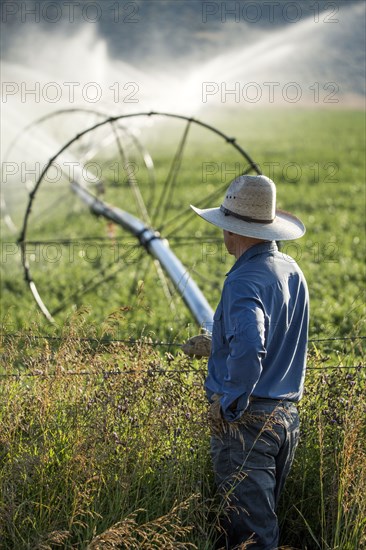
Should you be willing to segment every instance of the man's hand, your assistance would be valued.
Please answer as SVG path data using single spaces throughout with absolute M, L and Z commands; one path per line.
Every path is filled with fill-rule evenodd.
M 209 418 L 211 422 L 216 423 L 214 422 L 222 421 L 221 406 L 220 400 L 221 396 L 217 394 L 213 394 L 211 398 L 211 403 L 209 411 Z
M 192 357 L 209 357 L 211 350 L 211 336 L 204 334 L 200 334 L 190 338 L 182 345 L 182 349 L 184 353 Z

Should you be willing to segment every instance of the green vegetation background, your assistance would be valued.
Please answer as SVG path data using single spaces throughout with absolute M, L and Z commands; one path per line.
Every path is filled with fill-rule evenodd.
M 2 307 L 0 441 L 1 494 L 0 503 L 0 545 L 7 549 L 50 548 L 129 548 L 212 548 L 218 508 L 214 495 L 208 448 L 209 433 L 202 387 L 206 361 L 191 360 L 181 355 L 177 346 L 154 348 L 156 339 L 179 343 L 198 329 L 176 296 L 167 301 L 151 260 L 140 256 L 130 237 L 121 248 L 108 246 L 95 260 L 85 261 L 86 249 L 81 237 L 106 237 L 106 222 L 93 217 L 71 196 L 62 197 L 67 185 L 41 191 L 30 219 L 28 239 L 79 239 L 73 260 L 64 251 L 57 261 L 42 258 L 42 246 L 30 244 L 29 257 L 36 282 L 49 308 L 56 308 L 69 296 L 53 327 L 40 317 L 22 277 L 19 251 L 13 235 L 2 225 L 1 303 Z M 297 259 L 307 277 L 311 298 L 309 369 L 305 395 L 301 404 L 302 438 L 279 512 L 282 531 L 282 544 L 290 548 L 354 550 L 365 546 L 366 501 L 364 351 L 360 337 L 365 335 L 364 284 L 364 152 L 365 140 L 364 113 L 347 110 L 215 111 L 202 118 L 234 137 L 277 184 L 278 206 L 298 214 L 308 228 L 302 240 L 286 245 L 284 250 Z M 164 236 L 171 231 L 171 245 L 196 279 L 214 308 L 224 276 L 233 260 L 223 252 L 220 233 L 192 216 L 176 231 L 177 214 L 220 186 L 225 187 L 238 160 L 230 146 L 198 130 L 189 146 L 173 195 L 155 219 Z M 173 132 L 168 124 L 160 126 L 152 146 L 158 181 L 154 198 L 146 173 L 141 179 L 141 190 L 155 215 L 161 186 L 171 163 L 173 144 L 181 138 L 182 130 Z M 127 186 L 110 178 L 106 199 L 132 211 L 136 208 Z M 146 343 L 130 347 L 120 343 L 100 344 L 100 339 L 142 337 Z M 90 292 L 78 297 L 78 287 L 90 278 L 97 283 Z M 51 198 L 57 207 L 42 215 Z M 350 340 L 320 341 L 332 337 L 357 338 Z M 41 337 L 46 334 L 63 338 L 55 341 Z
M 278 207 L 295 212 L 305 223 L 308 233 L 300 240 L 285 244 L 284 249 L 298 261 L 309 281 L 312 309 L 310 337 L 351 336 L 362 332 L 365 230 L 364 225 L 365 192 L 364 183 L 364 158 L 365 136 L 363 112 L 324 110 L 288 110 L 279 111 L 261 110 L 215 112 L 200 118 L 214 125 L 238 142 L 277 184 Z M 107 222 L 92 215 L 67 188 L 67 182 L 40 186 L 28 224 L 27 240 L 50 239 L 51 245 L 28 245 L 27 256 L 37 288 L 50 311 L 55 311 L 63 302 L 66 308 L 54 317 L 60 326 L 69 313 L 79 306 L 88 306 L 92 309 L 90 321 L 98 323 L 118 307 L 133 306 L 128 328 L 121 329 L 121 338 L 148 332 L 153 336 L 180 340 L 186 336 L 184 328 L 193 320 L 172 289 L 175 309 L 169 308 L 154 267 L 134 239 L 116 229 L 117 244 L 102 247 L 82 244 L 82 239 L 106 238 Z M 222 281 L 232 261 L 223 248 L 221 232 L 192 215 L 183 219 L 183 228 L 175 220 L 176 216 L 218 189 L 219 193 L 209 204 L 216 205 L 221 199 L 221 192 L 236 173 L 247 167 L 233 147 L 206 130 L 191 128 L 180 171 L 167 204 L 157 211 L 161 191 L 184 127 L 163 121 L 142 134 L 141 139 L 153 156 L 157 183 L 154 190 L 138 158 L 131 157 L 143 197 L 152 215 L 152 225 L 167 236 L 173 249 L 190 271 L 214 309 L 219 298 Z M 2 225 L 1 300 L 3 321 L 15 330 L 36 317 L 37 307 L 23 279 L 17 238 Z M 104 199 L 141 216 L 122 172 L 117 182 L 110 168 L 116 151 L 111 151 L 103 167 L 103 176 L 109 179 Z M 86 280 L 94 282 L 87 294 L 78 292 Z M 59 239 L 74 239 L 73 244 L 59 245 Z M 21 209 L 25 208 L 25 199 L 22 194 Z M 23 216 L 16 214 L 20 225 Z

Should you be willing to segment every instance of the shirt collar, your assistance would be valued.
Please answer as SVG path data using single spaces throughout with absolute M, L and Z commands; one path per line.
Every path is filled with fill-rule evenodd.
M 242 254 L 236 261 L 230 270 L 225 274 L 228 275 L 237 269 L 252 258 L 257 255 L 263 254 L 267 252 L 274 252 L 278 250 L 277 245 L 275 241 L 266 241 L 257 244 L 251 247 Z

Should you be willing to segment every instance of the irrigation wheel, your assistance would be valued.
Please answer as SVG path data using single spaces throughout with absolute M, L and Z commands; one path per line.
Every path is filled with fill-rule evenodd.
M 104 118 L 73 136 L 48 161 L 30 193 L 19 239 L 25 276 L 38 305 L 47 318 L 58 323 L 78 308 L 89 308 L 91 321 L 97 323 L 119 308 L 124 309 L 124 319 L 119 336 L 125 338 L 144 336 L 173 339 L 187 336 L 187 325 L 192 324 L 192 316 L 184 306 L 180 295 L 158 261 L 149 255 L 139 239 L 103 215 L 91 215 L 89 206 L 71 190 L 80 184 L 93 199 L 123 210 L 140 220 L 157 234 L 168 240 L 170 247 L 199 286 L 209 302 L 215 304 L 219 295 L 226 262 L 220 229 L 200 221 L 188 206 L 208 207 L 218 204 L 229 181 L 239 174 L 260 173 L 258 166 L 235 140 L 211 125 L 186 116 L 166 113 L 147 112 Z

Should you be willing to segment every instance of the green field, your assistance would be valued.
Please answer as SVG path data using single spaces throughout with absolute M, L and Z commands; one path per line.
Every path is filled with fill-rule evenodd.
M 363 303 L 364 203 L 364 120 L 361 111 L 247 111 L 238 117 L 235 111 L 204 118 L 239 143 L 277 184 L 278 206 L 298 214 L 308 228 L 302 240 L 286 244 L 284 249 L 299 262 L 309 282 L 312 306 L 310 337 L 352 336 L 362 333 Z M 90 214 L 87 208 L 69 190 L 67 180 L 42 184 L 34 200 L 28 224 L 26 256 L 31 268 L 31 274 L 44 301 L 60 327 L 69 314 L 82 306 L 90 308 L 90 323 L 98 323 L 116 309 L 128 305 L 134 308 L 126 321 L 134 333 L 121 326 L 121 334 L 138 337 L 142 333 L 180 341 L 185 335 L 185 327 L 193 321 L 173 289 L 169 288 L 171 299 L 167 301 L 164 285 L 153 264 L 134 238 L 119 228 L 115 228 L 115 237 L 108 240 L 107 222 Z M 136 151 L 132 151 L 128 158 L 149 213 L 153 227 L 169 238 L 170 245 L 195 279 L 214 308 L 218 300 L 224 275 L 233 260 L 225 253 L 220 230 L 206 224 L 189 212 L 189 203 L 217 205 L 230 179 L 247 168 L 247 163 L 230 144 L 204 129 L 191 126 L 178 173 L 170 187 L 161 194 L 185 126 L 178 121 L 159 120 L 141 133 L 139 138 L 154 160 L 154 186 Z M 15 243 L 17 237 L 2 225 L 2 317 L 9 326 L 17 329 L 37 317 L 37 307 L 23 280 L 19 248 Z M 106 189 L 103 199 L 142 218 L 124 169 L 115 149 L 111 148 L 95 159 L 101 168 Z M 26 192 L 18 192 L 20 209 L 10 195 L 14 216 L 21 226 L 26 200 Z
M 209 436 L 202 385 L 206 362 L 184 358 L 177 345 L 199 330 L 180 298 L 132 236 L 96 217 L 69 191 L 67 180 L 42 185 L 35 197 L 27 231 L 27 257 L 37 289 L 57 322 L 52 326 L 41 316 L 24 280 L 16 238 L 2 222 L 1 302 L 2 330 L 1 350 L 0 463 L 1 472 L 0 543 L 6 549 L 64 548 L 187 549 L 211 550 L 218 507 L 214 496 L 208 448 Z M 283 249 L 298 261 L 308 281 L 311 301 L 309 368 L 305 395 L 301 404 L 302 438 L 279 512 L 284 547 L 306 550 L 359 550 L 366 544 L 365 372 L 364 368 L 365 306 L 364 260 L 365 244 L 365 138 L 364 113 L 355 111 L 289 110 L 213 111 L 199 118 L 234 138 L 277 184 L 277 206 L 295 213 L 303 220 L 308 230 L 301 240 L 283 245 Z M 233 261 L 224 251 L 220 231 L 189 214 L 188 205 L 208 199 L 208 206 L 220 204 L 221 194 L 232 177 L 246 169 L 247 163 L 228 142 L 192 124 L 182 158 L 176 158 L 177 173 L 169 187 L 163 188 L 186 126 L 164 120 L 141 131 L 138 137 L 154 158 L 154 183 L 139 154 L 129 144 L 126 150 L 154 228 L 160 230 L 201 288 L 214 309 L 219 298 L 222 282 Z M 104 200 L 140 216 L 142 211 L 124 171 L 115 171 L 118 152 L 111 147 L 103 149 L 94 160 L 102 167 L 105 187 Z M 19 201 L 7 188 L 9 208 L 19 224 L 27 198 L 23 189 Z M 144 339 L 134 346 L 106 341 L 131 339 Z

